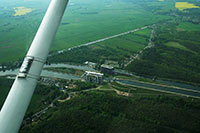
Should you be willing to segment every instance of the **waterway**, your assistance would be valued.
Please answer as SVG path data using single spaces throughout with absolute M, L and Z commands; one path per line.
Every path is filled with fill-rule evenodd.
M 119 82 L 129 85 L 134 85 L 140 87 L 150 88 L 162 91 L 167 91 L 172 93 L 176 93 L 185 95 L 190 96 L 200 97 L 200 87 L 190 85 L 181 83 L 172 82 L 167 81 L 159 80 L 160 83 L 167 85 L 168 86 L 164 86 L 153 84 L 147 83 L 130 80 L 116 80 Z M 63 73 L 53 72 L 51 71 L 43 70 L 41 74 L 41 76 L 47 77 L 64 79 L 71 80 L 71 79 L 75 80 L 79 80 L 82 78 L 79 76 Z M 52 64 L 50 65 L 45 65 L 44 68 L 56 67 L 57 68 L 61 67 L 70 68 L 86 71 L 97 71 L 92 68 L 87 66 L 81 66 L 66 64 Z M 6 71 L 4 72 L 0 71 L 0 76 L 17 75 L 19 69 L 18 69 L 11 71 L 13 70 Z
M 200 91 L 200 87 L 199 86 L 195 86 L 187 84 L 175 82 L 169 81 L 159 80 L 155 80 L 157 81 L 164 84 L 171 85 L 183 88 L 188 88 L 189 89 L 196 90 Z
M 96 71 L 96 70 L 90 67 L 81 65 L 77 65 L 65 64 L 52 64 L 50 65 L 45 65 L 44 68 L 51 68 L 49 67 L 60 68 L 62 67 L 67 68 L 71 68 L 79 70 L 88 71 Z
M 190 88 L 186 88 L 186 87 L 185 85 L 183 89 L 179 88 L 172 87 L 168 86 L 164 86 L 153 84 L 141 82 L 130 80 L 116 80 L 119 82 L 124 84 L 136 86 L 141 87 L 152 89 L 160 91 L 166 91 L 164 92 L 174 93 L 182 95 L 190 96 L 199 97 L 200 99 L 200 91 L 195 91 L 196 89 L 193 91 L 194 90 Z
M 51 71 L 43 70 L 41 74 L 41 76 L 55 78 L 57 78 L 71 80 L 71 79 L 75 80 L 79 80 L 82 78 L 79 76 L 68 74 L 60 73 Z M 66 64 L 52 64 L 50 65 L 45 65 L 44 68 L 49 68 L 51 67 L 58 68 L 62 67 L 67 68 L 71 68 L 79 70 L 88 71 L 97 71 L 92 68 L 87 66 L 81 66 Z M 14 76 L 16 76 L 19 70 L 20 69 L 17 69 L 13 70 L 9 70 L 4 72 L 0 71 L 0 76 L 16 75 Z

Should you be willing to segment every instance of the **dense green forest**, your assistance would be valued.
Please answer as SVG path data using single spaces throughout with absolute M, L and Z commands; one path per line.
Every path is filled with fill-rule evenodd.
M 29 107 L 26 114 L 25 118 L 30 117 L 35 113 L 46 107 L 50 104 L 55 102 L 59 99 L 64 99 L 68 97 L 68 93 L 62 93 L 64 92 L 60 90 L 63 86 L 71 84 L 75 85 L 76 86 L 72 89 L 64 89 L 68 92 L 74 92 L 83 90 L 97 87 L 95 84 L 78 81 L 71 81 L 61 80 L 57 80 L 57 84 L 58 83 L 62 84 L 61 87 L 58 87 L 54 85 L 47 85 L 42 82 L 39 82 L 35 90 Z M 4 77 L 0 77 L 0 109 L 1 109 L 6 98 L 8 94 L 10 89 L 13 82 L 13 80 L 7 79 Z M 55 78 L 54 80 L 56 81 Z
M 20 133 L 53 133 L 57 132 L 62 133 L 69 132 L 73 133 L 78 132 L 89 132 L 93 133 L 98 132 L 114 132 L 118 133 L 123 132 L 129 133 L 138 132 L 178 132 L 182 133 L 187 132 L 200 132 L 200 104 L 199 100 L 195 99 L 188 99 L 181 97 L 158 95 L 148 96 L 134 95 L 132 98 L 128 97 L 118 96 L 112 92 L 105 92 L 100 91 L 96 92 L 91 92 L 83 93 L 69 101 L 65 103 L 60 103 L 57 107 L 53 108 L 47 113 L 40 118 L 40 121 L 37 121 L 24 127 L 20 131 Z
M 46 106 L 44 103 L 49 104 L 57 97 L 61 95 L 62 95 L 58 89 L 57 87 L 53 86 L 48 86 L 40 84 L 39 84 L 35 90 L 33 97 L 26 115 L 28 116 L 32 114 L 34 113 L 32 112 L 36 112 L 38 111 L 42 108 Z M 13 80 L 7 79 L 4 77 L 0 77 L 0 108 L 1 108 L 10 90 L 11 86 L 13 82 Z
M 10 89 L 13 82 L 13 80 L 9 80 L 4 77 L 0 77 L 0 108 L 1 108 L 5 100 Z
M 93 48 L 93 46 L 85 46 L 87 47 L 83 47 L 66 52 L 58 55 L 52 56 L 48 58 L 48 61 L 52 63 L 61 63 L 59 62 L 68 63 L 77 63 L 82 64 L 86 61 L 90 61 L 98 63 L 105 63 L 103 62 L 107 59 L 109 59 L 117 61 L 122 61 L 124 55 L 117 51 L 117 50 L 107 47 L 99 46 L 95 46 L 99 48 Z
M 33 117 L 33 114 L 48 106 L 49 104 L 54 103 L 54 106 L 45 113 L 35 120 L 22 126 L 20 133 L 35 133 L 33 132 L 42 133 L 46 132 L 50 133 L 57 132 L 61 133 L 68 132 L 182 132 L 200 132 L 200 103 L 199 99 L 188 98 L 179 96 L 146 90 L 138 88 L 131 91 L 132 95 L 128 97 L 118 95 L 114 92 L 110 91 L 104 91 L 98 90 L 94 91 L 77 93 L 71 100 L 63 102 L 58 102 L 57 99 L 64 99 L 68 96 L 64 94 L 55 86 L 47 86 L 40 83 L 35 90 L 31 103 L 26 114 L 25 119 Z M 76 88 L 67 90 L 67 92 L 75 91 L 74 92 L 97 87 L 93 84 L 90 84 L 78 81 L 67 81 L 61 80 L 60 83 L 67 84 L 72 83 L 76 85 Z M 3 78 L 0 78 L 1 87 L 1 106 L 5 98 L 13 81 L 2 77 Z M 127 91 L 132 87 L 127 87 L 116 83 L 112 83 L 112 87 L 121 91 Z M 105 85 L 104 88 L 109 90 L 109 86 Z

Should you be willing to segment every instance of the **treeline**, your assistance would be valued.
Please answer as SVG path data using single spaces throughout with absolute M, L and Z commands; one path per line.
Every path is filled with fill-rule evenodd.
M 127 54 L 125 54 L 115 49 L 108 47 L 100 46 L 100 45 L 96 47 L 98 48 L 94 48 L 91 46 L 87 46 L 71 50 L 61 54 L 52 56 L 48 58 L 48 61 L 51 63 L 61 63 L 59 62 L 66 63 L 76 63 L 81 64 L 87 61 L 93 62 L 101 64 L 105 62 L 105 60 L 111 60 L 121 62 L 123 62 L 124 58 L 128 56 L 128 52 Z M 124 49 L 119 49 L 122 50 Z
M 92 83 L 88 83 L 79 81 L 72 81 L 70 82 L 77 86 L 73 89 L 66 89 L 67 92 L 65 93 L 61 91 L 60 90 L 61 87 L 51 86 L 44 85 L 40 83 L 37 86 L 35 90 L 30 104 L 26 114 L 25 117 L 26 118 L 31 117 L 35 113 L 48 106 L 49 104 L 54 103 L 56 104 L 58 99 L 66 99 L 68 96 L 68 92 L 75 91 L 79 91 L 92 88 L 96 88 L 97 87 L 96 85 Z M 0 110 L 3 105 L 4 102 L 9 92 L 11 87 L 14 80 L 7 79 L 4 77 L 0 77 Z M 66 84 L 66 80 L 62 82 Z
M 6 98 L 9 92 L 13 82 L 13 80 L 7 79 L 4 77 L 0 77 L 0 109 L 1 109 Z
M 25 117 L 26 118 L 30 117 L 31 118 L 33 114 L 43 109 L 53 102 L 55 99 L 63 95 L 63 92 L 60 91 L 58 87 L 54 86 L 48 86 L 40 84 L 38 84 L 35 90 L 29 106 L 27 111 Z
M 77 87 L 74 89 L 73 90 L 79 91 L 89 89 L 98 87 L 97 86 L 97 85 L 93 83 L 84 82 L 80 81 L 76 81 L 75 83 Z
M 7 70 L 14 70 L 20 67 L 22 63 L 22 61 L 17 61 L 15 62 L 6 62 L 0 63 L 0 71 L 4 71 L 3 72 Z
M 55 108 L 50 111 L 42 117 L 40 121 L 28 125 L 21 129 L 20 133 L 53 133 L 57 132 L 62 133 L 68 132 L 73 133 L 81 132 L 82 133 L 103 133 L 101 132 L 119 133 L 126 132 L 124 133 L 143 132 L 185 132 L 200 132 L 200 104 L 199 100 L 191 99 L 186 99 L 179 97 L 173 97 L 160 95 L 148 96 L 135 96 L 131 98 L 123 97 L 118 96 L 112 92 L 93 92 L 83 93 L 80 95 L 65 103 L 60 104 Z

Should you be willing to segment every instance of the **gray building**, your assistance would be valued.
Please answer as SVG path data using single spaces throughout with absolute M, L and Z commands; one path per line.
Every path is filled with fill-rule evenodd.
M 101 72 L 103 73 L 110 74 L 114 74 L 114 67 L 104 64 L 102 64 L 101 67 Z
M 88 71 L 87 70 L 84 74 L 84 76 L 83 76 L 86 81 L 89 82 L 93 83 L 100 84 L 103 82 L 104 74 L 96 72 Z
M 92 62 L 87 61 L 83 64 L 90 66 L 88 67 L 95 68 L 97 65 L 97 63 L 94 63 Z

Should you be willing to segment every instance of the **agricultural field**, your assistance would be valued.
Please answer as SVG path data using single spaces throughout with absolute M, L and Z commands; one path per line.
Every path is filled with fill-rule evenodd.
M 178 49 L 187 51 L 191 52 L 193 52 L 184 46 L 176 42 L 169 42 L 165 44 L 165 45 L 169 47 L 176 48 Z
M 131 53 L 131 51 L 135 52 L 140 50 L 144 48 L 144 47 L 148 45 L 148 39 L 150 38 L 150 34 L 146 36 L 136 35 L 138 34 L 132 33 L 130 34 L 119 37 L 108 40 L 98 44 L 100 44 L 100 45 L 109 47 L 110 48 L 117 50 L 123 49 L 124 50 L 130 51 Z
M 20 7 L 16 7 L 12 9 L 16 10 L 15 11 L 15 15 L 14 13 L 13 16 L 20 16 L 25 15 L 33 11 L 32 10 L 31 8 Z
M 152 29 L 148 28 L 146 29 L 137 31 L 133 34 L 141 36 L 146 37 L 148 38 L 152 31 Z
M 200 29 L 200 25 L 195 24 L 187 22 L 183 22 L 181 23 L 177 26 L 177 30 L 182 31 L 199 31 Z
M 150 25 L 171 19 L 173 17 L 162 14 L 167 11 L 173 9 L 173 3 L 169 0 L 162 2 L 155 0 L 147 0 L 149 1 L 139 0 L 134 1 L 126 0 L 118 1 L 104 0 L 100 1 L 96 0 L 86 0 L 84 1 L 80 0 L 75 1 L 70 1 L 66 12 L 53 44 L 52 50 L 54 51 L 72 47 L 78 45 L 117 34 L 138 28 L 148 25 Z M 26 1 L 22 2 L 18 0 L 14 2 L 11 0 L 7 1 L 3 1 L 0 10 L 0 35 L 1 33 L 0 42 L 0 63 L 4 62 L 8 62 L 15 61 L 19 59 L 22 59 L 29 47 L 38 28 L 50 0 L 38 1 L 40 0 L 32 1 L 34 0 Z M 13 16 L 15 13 L 14 7 L 23 7 L 32 11 L 26 14 Z
M 200 7 L 190 3 L 186 2 L 176 2 L 176 5 L 175 5 L 178 10 L 182 11 L 186 9 L 199 8 L 200 8 Z

